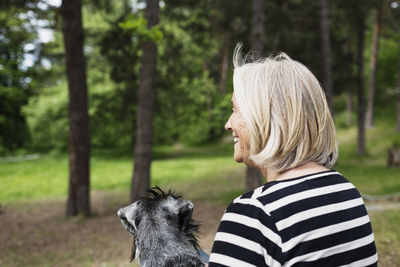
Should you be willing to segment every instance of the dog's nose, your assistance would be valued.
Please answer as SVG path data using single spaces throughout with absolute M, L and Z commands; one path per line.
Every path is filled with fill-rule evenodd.
M 126 218 L 125 213 L 125 212 L 122 208 L 118 210 L 117 215 L 118 215 L 120 219 L 125 219 Z

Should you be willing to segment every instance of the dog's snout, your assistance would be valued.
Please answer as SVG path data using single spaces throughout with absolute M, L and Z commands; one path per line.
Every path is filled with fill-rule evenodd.
M 117 215 L 118 215 L 120 219 L 126 219 L 125 212 L 122 208 L 118 210 Z
M 133 218 L 136 210 L 137 209 L 137 205 L 138 201 L 127 206 L 123 207 L 118 210 L 117 215 L 122 219 L 129 219 L 129 220 Z

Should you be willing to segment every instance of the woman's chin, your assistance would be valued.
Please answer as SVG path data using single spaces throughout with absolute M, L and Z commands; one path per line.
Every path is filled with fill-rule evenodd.
M 234 153 L 233 157 L 236 162 L 241 163 L 243 162 L 243 159 L 242 150 L 240 146 L 239 142 L 235 142 L 234 145 Z
M 238 163 L 243 163 L 243 157 L 240 155 L 238 155 L 234 154 L 234 160 Z
M 244 162 L 240 159 L 233 159 L 238 163 L 242 163 Z

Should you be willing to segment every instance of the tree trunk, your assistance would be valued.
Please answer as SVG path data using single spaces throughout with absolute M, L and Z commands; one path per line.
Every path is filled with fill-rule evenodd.
M 400 132 L 400 50 L 399 53 L 399 68 L 398 73 L 397 90 L 397 132 Z M 400 44 L 399 47 L 400 49 Z
M 152 156 L 153 123 L 155 99 L 155 80 L 156 72 L 157 44 L 153 41 L 145 41 L 142 45 L 142 52 L 140 76 L 140 83 L 138 93 L 138 108 L 136 130 L 137 130 L 134 155 L 134 167 L 131 188 L 131 200 L 132 202 L 146 195 L 146 192 L 150 185 L 150 172 Z M 146 0 L 147 5 L 145 11 L 145 18 L 147 19 L 148 23 L 147 27 L 150 28 L 156 25 L 159 20 L 159 4 L 158 0 Z
M 352 124 L 353 108 L 353 94 L 352 90 L 348 89 L 346 93 L 346 121 L 348 126 L 350 126 Z
M 252 0 L 252 24 L 251 39 L 254 52 L 254 57 L 257 59 L 261 57 L 263 52 L 264 38 L 264 23 L 265 19 L 264 12 L 264 0 Z
M 357 63 L 358 67 L 357 78 L 358 82 L 357 91 L 358 105 L 357 110 L 358 108 L 358 124 L 357 147 L 357 151 L 358 155 L 365 155 L 366 151 L 365 144 L 365 108 L 364 85 L 364 56 L 363 58 L 365 43 L 364 45 L 365 37 L 365 19 L 362 15 L 359 22 L 358 33 L 357 58 Z
M 222 95 L 225 95 L 226 91 L 227 78 L 228 74 L 229 62 L 229 44 L 227 43 L 223 45 L 222 54 L 221 71 L 219 88 Z
M 333 100 L 332 77 L 331 57 L 330 36 L 329 24 L 328 13 L 328 9 L 327 0 L 319 0 L 320 16 L 320 29 L 322 48 L 322 52 L 323 72 L 326 97 L 331 114 L 333 115 Z
M 388 149 L 388 168 L 396 168 L 400 167 L 400 149 L 397 147 L 392 147 Z
M 66 64 L 66 69 L 69 91 L 69 190 L 67 203 L 66 216 L 75 216 L 81 214 L 85 216 L 90 216 L 90 146 L 89 127 L 88 104 L 88 98 L 86 78 L 85 59 L 83 51 L 84 32 L 83 31 L 82 21 L 81 0 L 63 0 L 61 8 L 62 20 L 62 27 L 65 50 Z
M 353 111 L 353 88 L 352 86 L 348 86 L 346 92 L 346 122 L 349 127 L 352 123 Z M 343 46 L 343 51 L 346 55 L 349 53 L 350 47 L 350 43 L 348 39 L 346 37 L 346 41 Z
M 372 51 L 371 55 L 370 66 L 370 78 L 369 83 L 370 87 L 368 99 L 368 103 L 366 117 L 366 128 L 370 128 L 374 126 L 374 107 L 375 103 L 376 85 L 377 60 L 379 48 L 379 36 L 381 25 L 383 9 L 382 7 L 378 7 L 376 11 L 376 20 L 374 24 Z
M 261 57 L 263 53 L 264 37 L 264 0 L 252 0 L 252 29 L 251 36 L 252 44 L 254 51 L 254 56 L 256 60 Z M 262 185 L 264 182 L 263 176 L 260 171 L 252 167 L 248 166 L 246 172 L 246 178 L 245 187 L 246 191 L 250 191 Z

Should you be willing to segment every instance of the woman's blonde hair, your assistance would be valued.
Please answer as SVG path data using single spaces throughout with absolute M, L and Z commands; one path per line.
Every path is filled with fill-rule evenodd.
M 243 59 L 240 52 L 241 48 L 237 46 L 234 53 L 234 93 L 238 107 L 242 113 L 249 132 L 250 158 L 257 166 L 267 169 L 271 168 L 280 173 L 295 167 L 300 166 L 312 161 L 316 162 L 328 168 L 332 167 L 336 161 L 338 153 L 335 126 L 327 104 L 325 95 L 318 81 L 308 68 L 294 60 L 284 53 L 259 61 L 247 63 Z

